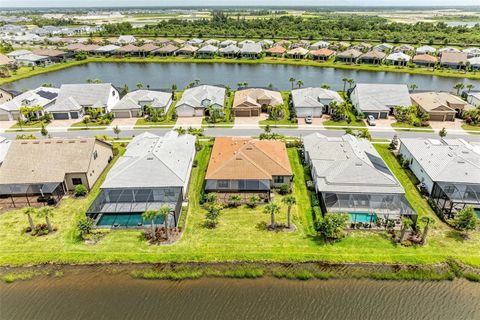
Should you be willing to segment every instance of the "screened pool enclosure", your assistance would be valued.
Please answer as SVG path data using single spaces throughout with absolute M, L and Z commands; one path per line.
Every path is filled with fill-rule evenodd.
M 475 208 L 480 208 L 480 184 L 465 184 L 441 182 L 435 182 L 432 190 L 431 197 L 432 200 L 438 208 L 451 217 L 455 212 L 464 208 L 467 206 L 471 206 Z

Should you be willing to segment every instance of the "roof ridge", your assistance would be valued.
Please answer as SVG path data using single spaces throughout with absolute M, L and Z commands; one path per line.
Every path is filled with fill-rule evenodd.
M 256 149 L 260 151 L 264 154 L 269 158 L 272 160 L 278 165 L 287 171 L 292 171 L 287 168 L 286 168 L 281 164 L 277 161 L 277 159 L 272 158 L 270 155 L 260 148 L 256 146 L 255 142 L 253 145 Z M 245 146 L 240 149 L 242 149 L 246 146 L 245 144 Z M 250 143 L 253 141 L 248 142 Z

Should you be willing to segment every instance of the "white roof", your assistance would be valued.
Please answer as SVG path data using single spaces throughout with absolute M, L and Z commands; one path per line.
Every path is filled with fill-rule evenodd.
M 306 88 L 296 89 L 291 91 L 292 95 L 292 100 L 294 108 L 307 107 L 322 107 L 329 104 L 333 101 L 340 103 L 344 101 L 336 91 L 326 89 L 318 87 L 308 87 Z
M 205 108 L 209 106 L 201 103 L 205 101 L 210 102 L 207 104 L 217 104 L 224 107 L 225 101 L 226 89 L 222 87 L 207 85 L 201 85 L 196 87 L 185 90 L 180 100 L 177 104 L 177 107 L 181 105 L 186 104 L 194 108 Z
M 218 51 L 218 47 L 217 47 L 213 45 L 209 44 L 201 48 L 196 52 L 199 53 L 214 53 Z
M 401 52 L 396 52 L 387 56 L 386 60 L 397 61 L 406 61 L 406 62 L 410 61 L 411 57 L 408 55 Z
M 468 61 L 470 65 L 479 66 L 480 64 L 480 57 L 476 57 L 468 59 Z
M 174 131 L 170 131 L 162 137 L 147 132 L 137 136 L 131 141 L 127 147 L 125 154 L 119 158 L 108 174 L 101 188 L 103 189 L 114 188 L 144 188 L 167 187 L 183 187 L 188 180 L 195 153 L 195 144 L 196 138 L 191 135 L 179 135 Z
M 100 52 L 108 52 L 115 51 L 121 47 L 119 46 L 110 44 L 108 45 L 107 45 L 100 47 L 96 49 L 95 50 L 95 51 Z
M 411 101 L 407 85 L 403 84 L 362 84 L 360 83 L 355 86 L 354 91 L 358 100 L 358 107 L 363 111 L 389 111 L 391 107 L 400 106 L 411 106 Z
M 35 106 L 40 106 L 44 107 L 56 100 L 59 92 L 59 88 L 47 87 L 38 87 L 38 88 L 31 90 L 25 92 L 15 97 L 11 100 L 1 105 L 0 104 L 0 109 L 8 111 L 18 111 L 21 107 L 26 105 Z
M 11 140 L 7 140 L 6 138 L 2 137 L 0 137 L 0 165 L 4 160 L 11 145 Z
M 438 50 L 440 53 L 449 52 L 453 53 L 457 53 L 462 52 L 459 49 L 451 47 L 446 47 L 442 48 Z
M 427 174 L 433 181 L 440 182 L 465 183 L 480 184 L 480 147 L 472 145 L 462 139 L 445 139 L 441 140 L 433 139 L 401 139 L 401 142 L 408 150 Z
M 234 44 L 231 44 L 219 49 L 219 52 L 224 53 L 238 53 L 240 50 L 241 49 Z
M 18 56 L 14 59 L 18 60 L 29 61 L 33 62 L 41 60 L 47 59 L 50 57 L 35 54 L 31 53 L 30 54 L 20 55 L 22 56 Z
M 117 42 L 128 43 L 132 43 L 136 42 L 136 38 L 134 36 L 130 35 L 121 35 L 120 37 L 119 35 Z
M 303 140 L 305 149 L 312 163 L 316 177 L 317 189 L 321 192 L 333 192 L 397 194 L 404 194 L 404 190 L 373 146 L 368 140 L 358 138 L 351 135 L 345 135 L 342 137 L 327 137 L 319 133 L 314 133 L 304 137 Z
M 152 90 L 136 90 L 125 95 L 117 104 L 112 107 L 112 110 L 119 110 L 140 109 L 144 105 L 149 105 L 155 108 L 167 108 L 171 102 L 172 94 L 167 92 L 158 91 Z
M 16 50 L 6 54 L 8 57 L 15 58 L 24 55 L 33 53 L 31 51 L 27 50 Z
M 110 96 L 111 91 L 113 88 L 110 83 L 106 83 L 92 84 L 88 83 L 86 84 L 65 84 L 61 86 L 57 99 L 54 105 L 48 108 L 48 112 L 53 112 L 79 110 L 83 106 L 106 106 Z
M 260 53 L 262 52 L 262 48 L 260 44 L 256 43 L 252 43 L 248 42 L 249 43 L 244 43 L 242 47 L 241 48 L 241 52 L 244 53 Z
M 428 46 L 420 46 L 422 47 L 418 47 L 416 50 L 417 53 L 435 53 L 437 51 L 434 47 Z

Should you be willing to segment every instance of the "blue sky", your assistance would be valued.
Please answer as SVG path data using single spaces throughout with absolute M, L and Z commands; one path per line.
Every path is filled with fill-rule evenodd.
M 44 6 L 42 7 L 54 6 L 58 7 L 64 6 L 87 7 L 110 6 L 199 6 L 232 5 L 232 0 L 167 0 L 104 0 L 100 1 L 96 0 L 0 0 L 0 7 L 35 7 Z M 435 6 L 440 5 L 444 6 L 473 5 L 480 5 L 480 0 L 404 0 L 400 1 L 396 0 L 298 0 L 293 2 L 290 0 L 243 0 L 236 3 L 243 5 L 262 5 L 281 6 L 296 5 L 294 6 L 308 5 L 323 6 L 321 5 L 354 6 L 399 6 Z

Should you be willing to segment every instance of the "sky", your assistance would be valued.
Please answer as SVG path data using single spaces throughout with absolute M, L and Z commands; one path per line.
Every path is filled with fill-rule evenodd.
M 117 7 L 126 6 L 221 6 L 233 5 L 231 0 L 134 0 L 40 0 L 0 0 L 0 7 L 101 7 L 115 6 Z M 463 6 L 480 5 L 480 0 L 400 0 L 402 1 L 394 0 L 298 0 L 294 1 L 290 0 L 243 0 L 235 3 L 236 5 L 251 6 L 320 6 L 324 5 L 347 6 L 435 6 Z

